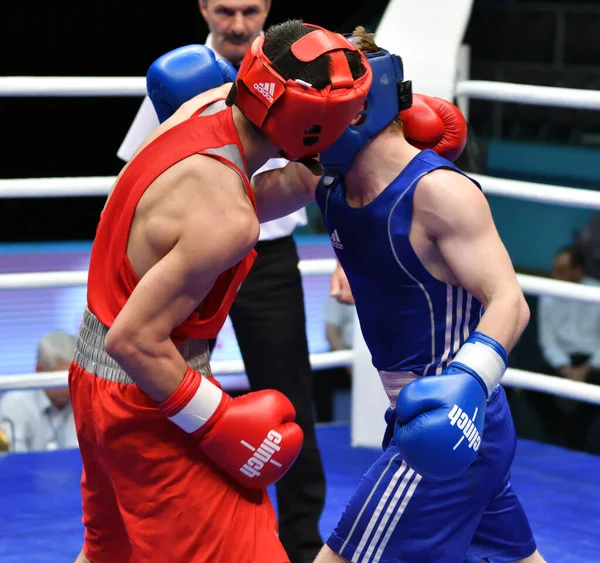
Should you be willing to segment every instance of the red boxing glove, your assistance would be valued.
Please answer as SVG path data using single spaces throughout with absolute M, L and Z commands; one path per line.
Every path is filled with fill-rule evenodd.
M 295 409 L 286 396 L 276 390 L 267 390 L 246 394 L 234 400 L 216 385 L 189 367 L 177 391 L 158 405 L 167 417 L 185 431 L 199 438 L 199 446 L 212 461 L 242 485 L 253 488 L 265 488 L 277 482 L 293 464 L 303 445 L 303 431 L 295 422 Z
M 412 107 L 400 113 L 405 136 L 409 143 L 419 149 L 432 149 L 441 156 L 452 162 L 456 160 L 463 150 L 467 141 L 467 126 L 466 121 L 460 110 L 452 103 L 437 97 L 432 97 L 420 94 L 414 94 Z

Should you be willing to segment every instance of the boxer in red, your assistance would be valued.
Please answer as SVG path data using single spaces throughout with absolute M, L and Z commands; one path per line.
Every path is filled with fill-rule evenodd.
M 223 85 L 180 106 L 173 101 L 171 60 L 168 55 L 155 62 L 148 77 L 150 94 L 159 115 L 175 111 L 144 143 L 119 175 L 102 212 L 91 254 L 87 301 L 75 356 L 69 372 L 69 385 L 83 464 L 82 483 L 84 546 L 77 563 L 281 563 L 289 560 L 277 536 L 277 522 L 266 489 L 289 469 L 303 444 L 292 404 L 277 391 L 263 391 L 232 399 L 210 375 L 207 340 L 216 336 L 226 318 L 235 294 L 253 263 L 259 228 L 249 177 L 269 159 L 281 152 L 290 160 L 300 160 L 322 151 L 342 133 L 364 104 L 373 77 L 365 56 L 341 35 L 294 20 L 270 28 L 249 49 L 233 86 Z M 229 69 L 216 62 L 210 49 L 197 45 L 191 57 L 202 70 L 200 92 L 227 82 Z

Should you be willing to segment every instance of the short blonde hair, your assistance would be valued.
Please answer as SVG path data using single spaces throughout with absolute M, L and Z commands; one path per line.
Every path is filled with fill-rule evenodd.
M 351 37 L 352 43 L 365 54 L 372 53 L 384 50 L 375 43 L 375 34 L 369 32 L 362 26 L 357 26 L 354 30 Z M 399 127 L 402 131 L 402 122 L 399 115 L 387 126 L 393 128 Z
M 352 34 L 351 39 L 352 43 L 365 54 L 375 52 L 382 50 L 375 42 L 374 38 L 376 34 L 367 32 L 367 30 L 362 26 L 357 26 L 354 30 Z

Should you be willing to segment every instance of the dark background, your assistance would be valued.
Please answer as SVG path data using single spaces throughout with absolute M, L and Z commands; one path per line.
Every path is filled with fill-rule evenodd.
M 0 3 L 0 75 L 59 76 L 143 76 L 152 60 L 181 44 L 203 43 L 208 32 L 195 0 L 32 0 L 6 0 Z M 471 46 L 471 79 L 600 90 L 600 0 L 575 1 L 501 0 L 474 0 L 473 12 L 463 41 Z M 139 107 L 141 98 L 0 98 L 1 142 L 0 178 L 103 176 L 117 174 L 123 164 L 115 155 Z M 469 143 L 458 164 L 467 171 L 493 175 L 495 171 L 488 169 L 487 143 L 498 139 L 571 146 L 600 148 L 600 111 L 471 100 L 469 112 Z M 0 242 L 58 240 L 92 240 L 104 197 L 0 200 Z M 297 1 L 275 0 L 266 26 L 295 16 L 340 32 L 350 32 L 359 23 L 374 32 L 388 0 L 315 0 Z M 570 178 L 520 177 L 528 180 L 596 188 Z
M 143 76 L 154 59 L 173 48 L 187 44 L 204 42 L 208 31 L 195 0 L 62 0 L 46 1 L 6 0 L 0 8 L 0 74 L 6 76 Z M 89 98 L 0 98 L 1 146 L 0 178 L 100 176 L 117 174 L 123 164 L 115 155 L 142 101 L 138 97 Z M 89 240 L 93 238 L 104 197 L 77 198 L 0 199 L 0 241 Z M 368 26 L 373 14 L 380 14 L 387 4 L 387 0 L 349 0 L 343 2 L 343 12 L 332 9 L 337 2 L 327 2 L 328 11 L 323 9 L 326 0 L 295 2 L 274 0 L 267 25 L 291 18 L 298 18 L 342 32 L 349 32 L 358 24 Z

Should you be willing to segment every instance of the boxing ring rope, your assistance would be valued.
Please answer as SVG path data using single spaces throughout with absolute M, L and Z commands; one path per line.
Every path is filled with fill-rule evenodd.
M 73 77 L 51 76 L 46 77 L 24 76 L 9 76 L 0 78 L 0 97 L 130 97 L 141 97 L 146 95 L 146 77 Z
M 43 289 L 71 287 L 79 287 L 87 285 L 87 270 L 80 270 L 78 271 L 48 272 L 39 272 L 0 274 L 0 290 Z M 299 266 L 300 272 L 304 275 L 312 276 L 319 275 L 328 275 L 332 273 L 336 263 L 336 259 L 320 259 L 316 260 L 304 260 L 300 261 Z M 600 288 L 599 290 L 599 301 L 600 299 Z
M 21 76 L 0 77 L 0 97 L 138 97 L 146 95 L 146 84 L 145 77 L 63 77 L 57 76 L 43 77 Z M 551 87 L 488 81 L 467 80 L 456 83 L 455 95 L 461 97 L 526 104 L 596 110 L 600 110 L 600 91 L 555 87 Z
M 0 274 L 0 290 L 47 289 L 85 286 L 87 282 L 87 270 L 77 271 L 12 273 L 8 274 Z M 554 296 L 578 301 L 596 303 L 600 302 L 600 287 L 584 285 L 524 274 L 516 274 L 524 293 L 530 294 Z M 336 263 L 335 259 L 300 260 L 299 269 L 303 276 L 331 275 Z
M 600 192 L 577 188 L 547 185 L 538 183 L 504 179 L 476 174 L 469 175 L 481 184 L 486 194 L 500 196 L 529 201 L 591 209 L 600 209 Z M 107 177 L 74 177 L 52 178 L 0 179 L 0 198 L 86 197 L 91 196 L 106 196 L 117 177 L 109 176 Z
M 0 97 L 140 97 L 146 94 L 145 77 L 0 77 Z M 466 80 L 456 84 L 456 96 L 496 101 L 595 110 L 600 110 L 600 92 L 596 91 L 507 83 Z M 600 192 L 483 176 L 473 174 L 473 178 L 480 182 L 486 194 L 533 201 L 592 209 L 600 209 Z M 116 177 L 76 177 L 72 178 L 40 178 L 0 180 L 0 198 L 80 197 L 95 196 L 106 196 Z M 600 386 L 509 368 L 503 379 L 504 385 L 542 392 L 600 405 Z M 87 282 L 87 271 L 42 272 L 7 274 L 0 275 L 0 291 L 85 286 Z M 527 275 L 519 274 L 518 279 L 524 292 L 529 294 L 548 295 L 600 304 L 600 288 L 587 286 Z M 0 390 L 63 387 L 67 385 L 67 372 L 50 372 L 0 376 Z M 242 360 L 212 362 L 214 375 L 228 375 L 222 382 L 226 389 L 248 389 Z M 349 350 L 309 355 L 313 369 L 337 366 L 352 366 L 356 364 L 358 351 Z M 301 260 L 299 266 L 303 276 L 331 275 L 336 263 L 334 259 L 319 260 Z
M 566 380 L 550 376 L 510 368 L 502 380 L 504 385 L 542 392 L 591 403 L 600 404 L 600 386 Z M 87 282 L 87 271 L 69 271 L 67 272 L 44 272 L 9 274 L 0 274 L 0 290 L 17 290 L 85 286 Z M 525 293 L 540 295 L 551 295 L 576 300 L 596 303 L 600 303 L 600 287 L 588 286 L 522 274 L 518 274 L 519 283 Z M 0 376 L 0 390 L 63 387 L 67 385 L 67 372 L 47 372 L 4 376 Z M 215 376 L 229 376 L 221 381 L 226 390 L 248 390 L 248 384 L 244 374 L 244 363 L 240 360 L 221 360 L 210 363 Z M 310 355 L 311 367 L 316 370 L 340 366 L 354 366 L 354 353 L 351 349 Z M 335 259 L 300 260 L 299 268 L 303 276 L 314 276 L 331 275 L 336 265 Z

